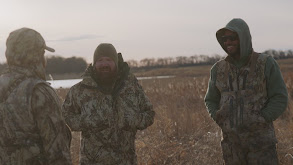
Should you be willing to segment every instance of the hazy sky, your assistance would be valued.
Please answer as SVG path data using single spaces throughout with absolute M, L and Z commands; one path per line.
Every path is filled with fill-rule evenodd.
M 259 52 L 269 49 L 284 50 L 293 49 L 293 0 L 176 0 L 0 0 L 0 62 L 5 62 L 5 42 L 10 32 L 21 27 L 27 27 L 32 28 L 40 32 L 46 41 L 48 46 L 52 47 L 57 51 L 53 53 L 48 52 L 47 55 L 61 55 L 65 57 L 77 56 L 84 57 L 88 62 L 92 61 L 93 53 L 98 44 L 103 42 L 112 43 L 116 48 L 118 52 L 122 52 L 123 56 L 127 60 L 133 59 L 140 60 L 147 57 L 149 58 L 187 56 L 203 54 L 210 55 L 217 54 L 226 55 L 215 39 L 215 33 L 218 29 L 223 27 L 233 18 L 243 18 L 248 24 L 251 31 L 254 49 Z

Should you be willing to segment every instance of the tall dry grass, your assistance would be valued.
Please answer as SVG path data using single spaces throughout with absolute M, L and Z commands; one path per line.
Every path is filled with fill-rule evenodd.
M 140 81 L 147 95 L 153 104 L 156 115 L 154 124 L 145 130 L 137 132 L 136 147 L 136 151 L 138 158 L 139 165 L 180 164 L 191 164 L 198 165 L 222 164 L 223 162 L 220 144 L 221 136 L 221 130 L 209 116 L 204 105 L 204 96 L 206 92 L 208 80 L 207 76 L 193 78 L 187 77 L 164 79 L 145 80 Z M 278 153 L 280 164 L 293 164 L 293 128 L 292 99 L 290 98 L 288 109 L 281 117 L 274 122 L 276 133 L 278 140 Z M 80 134 L 74 133 L 71 147 L 74 164 L 78 164 L 79 142 Z M 293 94 L 293 74 L 286 74 L 285 79 L 291 98 Z M 58 93 L 63 99 L 67 91 L 58 89 Z

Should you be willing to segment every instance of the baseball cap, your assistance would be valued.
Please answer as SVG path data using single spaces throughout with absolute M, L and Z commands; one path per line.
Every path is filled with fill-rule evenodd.
M 40 33 L 32 29 L 28 28 L 22 28 L 11 32 L 8 37 L 6 43 L 6 50 L 5 54 L 7 59 L 7 63 L 10 65 L 16 65 L 20 66 L 35 64 L 40 62 L 40 60 L 43 60 L 43 55 L 42 51 L 47 50 L 51 52 L 55 52 L 56 51 L 52 48 L 47 46 L 44 39 L 43 38 Z
M 56 51 L 52 48 L 47 46 L 44 39 L 43 38 L 40 33 L 32 29 L 28 28 L 21 28 L 10 33 L 9 37 L 7 39 L 6 43 L 7 49 L 13 48 L 11 49 L 13 49 L 19 53 L 23 52 L 32 51 L 36 49 L 40 49 L 42 48 L 51 52 L 55 52 Z

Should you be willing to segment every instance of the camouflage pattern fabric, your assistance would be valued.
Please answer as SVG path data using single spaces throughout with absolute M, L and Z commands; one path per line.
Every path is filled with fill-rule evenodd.
M 71 164 L 70 151 L 70 146 L 71 134 L 69 129 L 66 125 L 61 113 L 61 104 L 59 98 L 53 89 L 43 80 L 38 77 L 28 69 L 14 66 L 10 66 L 0 77 L 0 96 L 1 100 L 0 107 L 0 164 L 7 165 L 46 165 L 50 164 L 59 165 L 67 165 Z
M 46 61 L 44 56 L 45 50 L 52 52 L 56 51 L 55 50 L 47 46 L 46 45 L 45 41 L 39 32 L 36 31 L 32 29 L 26 28 L 21 28 L 10 33 L 8 39 L 7 37 L 5 54 L 7 61 L 8 65 L 13 66 L 17 66 L 22 67 L 28 69 L 36 75 L 41 78 L 45 80 L 45 65 Z
M 266 122 L 261 114 L 261 110 L 265 105 L 267 98 L 266 82 L 264 72 L 267 56 L 262 54 L 253 53 L 250 57 L 250 59 L 247 65 L 239 69 L 229 63 L 227 58 L 218 62 L 216 65 L 217 69 L 217 73 L 216 86 L 221 93 L 220 107 L 219 111 L 217 111 L 215 119 L 218 124 L 222 129 L 223 135 L 222 145 L 225 162 L 228 164 L 259 164 L 251 162 L 256 162 L 257 158 L 257 155 L 262 156 L 266 159 L 271 160 L 270 162 L 277 162 L 276 154 L 275 156 L 270 155 L 271 152 L 275 152 L 275 145 L 277 141 L 275 136 L 274 129 L 272 122 Z
M 133 74 L 127 74 L 123 80 L 118 78 L 112 94 L 105 94 L 100 88 L 90 75 L 90 73 L 84 76 L 83 81 L 73 86 L 70 90 L 63 105 L 63 111 L 66 121 L 73 131 L 82 131 L 81 152 L 80 164 L 85 165 L 135 165 L 137 162 L 135 151 L 135 137 L 137 130 L 143 130 L 153 123 L 155 113 L 149 100 Z M 121 65 L 119 62 L 119 69 L 121 72 Z
M 260 138 L 264 138 L 264 140 L 266 140 L 265 136 L 263 136 L 257 139 L 253 138 L 246 138 L 251 134 L 247 133 L 248 132 L 241 134 L 241 136 L 235 135 L 237 134 L 232 135 L 231 132 L 229 135 L 224 133 L 223 134 L 223 139 L 221 143 L 223 153 L 223 157 L 226 165 L 277 165 L 278 163 L 278 159 L 276 149 L 276 145 L 272 143 L 268 144 L 270 143 L 264 144 Z

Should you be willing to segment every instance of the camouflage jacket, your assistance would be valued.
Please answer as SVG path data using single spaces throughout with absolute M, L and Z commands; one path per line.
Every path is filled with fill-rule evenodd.
M 238 134 L 240 139 L 237 140 L 247 141 L 247 139 L 252 139 L 259 142 L 258 144 L 266 142 L 272 144 L 276 142 L 276 139 L 272 122 L 267 122 L 261 113 L 262 108 L 264 107 L 268 99 L 267 95 L 265 74 L 264 73 L 266 61 L 269 56 L 262 54 L 253 53 L 247 65 L 239 69 L 225 60 L 218 61 L 215 66 L 217 69 L 217 76 L 215 84 L 221 94 L 220 105 L 219 109 L 216 113 L 215 119 L 221 128 L 224 134 Z
M 73 131 L 82 131 L 81 154 L 81 164 L 92 164 L 105 165 L 109 164 L 116 165 L 118 164 L 129 165 L 137 164 L 135 149 L 135 137 L 137 130 L 143 130 L 153 123 L 155 113 L 153 110 L 152 105 L 134 75 L 126 73 L 124 77 L 117 80 L 112 94 L 104 94 L 99 86 L 90 75 L 86 74 L 81 82 L 73 86 L 70 90 L 63 105 L 63 111 L 66 121 Z
M 38 78 L 30 71 L 24 68 L 16 67 L 10 67 L 5 73 L 0 76 L 0 96 L 1 100 L 0 107 L 0 164 L 11 165 L 38 165 L 42 164 L 47 165 L 64 165 L 71 164 L 70 151 L 70 146 L 71 134 L 69 129 L 66 125 L 61 113 L 61 106 L 59 98 L 54 91 L 45 81 Z

